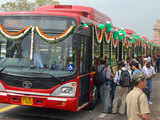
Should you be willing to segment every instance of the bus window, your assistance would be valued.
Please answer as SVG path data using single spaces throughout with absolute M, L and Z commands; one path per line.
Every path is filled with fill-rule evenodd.
M 104 43 L 103 48 L 104 56 L 108 58 L 109 58 L 110 54 L 110 43 L 106 43 L 104 40 L 103 45 Z
M 14 58 L 12 57 L 17 58 L 22 58 L 22 41 L 20 40 L 18 40 L 14 42 L 12 41 L 7 41 L 7 46 L 6 44 L 7 49 L 6 47 L 7 52 L 6 53 L 6 57 Z
M 113 45 L 112 50 L 112 64 L 115 65 L 116 65 L 117 61 L 117 48 L 118 50 L 117 46 L 116 49 Z
M 72 40 L 72 36 L 69 37 L 65 40 L 61 42 L 54 44 L 50 44 L 43 40 L 38 36 L 35 36 L 34 59 L 34 65 L 36 65 L 36 67 L 45 68 L 51 71 L 51 70 L 56 71 L 64 71 L 69 72 L 67 67 L 68 67 L 69 64 L 73 64 L 75 69 L 76 65 L 76 60 L 73 47 Z M 70 73 L 74 72 L 74 70 L 71 72 Z
M 95 58 L 98 58 L 96 59 L 100 58 L 101 48 L 101 44 L 98 43 L 96 39 L 95 38 L 94 47 L 94 54 Z M 95 62 L 95 61 L 94 60 L 94 62 Z
M 29 59 L 30 47 L 30 34 L 27 34 L 25 38 L 17 40 L 6 40 L 4 37 L 0 36 L 0 57 L 2 61 L 3 59 L 3 62 L 1 61 L 2 62 L 0 66 L 0 67 L 9 66 L 16 66 L 15 70 L 19 66 L 29 66 L 29 61 L 30 63 Z
M 81 35 L 80 34 L 81 39 L 81 43 L 80 56 L 80 73 L 87 73 L 88 72 L 87 63 L 87 36 Z

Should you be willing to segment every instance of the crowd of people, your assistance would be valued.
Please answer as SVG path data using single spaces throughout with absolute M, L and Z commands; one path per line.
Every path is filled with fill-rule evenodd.
M 151 119 L 149 107 L 149 104 L 152 104 L 151 96 L 152 90 L 152 77 L 153 79 L 156 73 L 157 72 L 159 72 L 159 68 L 154 67 L 158 63 L 153 63 L 153 60 L 149 57 L 138 57 L 138 59 L 134 57 L 132 59 L 127 57 L 126 61 L 122 61 L 118 62 L 118 70 L 115 72 L 113 72 L 112 68 L 109 63 L 109 61 L 106 57 L 106 59 L 101 58 L 99 59 L 99 63 L 97 67 L 97 79 L 96 83 L 99 89 L 100 97 L 101 100 L 103 104 L 104 110 L 103 108 L 103 113 L 108 114 L 116 114 L 127 115 L 128 119 L 129 120 L 141 120 L 141 119 L 145 120 L 149 120 Z M 156 72 L 155 71 L 156 68 Z

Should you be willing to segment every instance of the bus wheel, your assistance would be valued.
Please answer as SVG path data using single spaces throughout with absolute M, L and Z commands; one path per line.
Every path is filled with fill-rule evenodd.
M 98 87 L 94 86 L 93 87 L 92 100 L 91 100 L 86 108 L 88 110 L 93 110 L 95 108 L 97 101 L 98 97 L 98 93 L 97 88 Z

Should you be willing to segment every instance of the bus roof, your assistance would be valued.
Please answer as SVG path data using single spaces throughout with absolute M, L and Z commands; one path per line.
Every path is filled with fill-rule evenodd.
M 23 16 L 32 15 L 50 15 L 61 16 L 72 17 L 76 19 L 80 17 L 76 14 L 73 14 L 69 16 L 69 15 L 64 14 L 66 13 L 63 13 L 59 12 L 61 13 L 57 12 L 51 12 L 47 11 L 49 12 L 43 11 L 13 11 L 11 12 L 0 12 L 0 16 L 12 16 L 25 15 Z
M 55 5 L 51 6 L 43 6 L 36 9 L 36 11 L 44 11 L 57 12 L 61 12 L 69 15 L 72 14 L 77 14 L 79 15 L 87 18 L 98 23 L 103 23 L 103 25 L 106 21 L 110 21 L 111 23 L 111 19 L 109 17 L 98 11 L 93 8 L 84 6 L 74 5 Z
M 51 6 L 42 6 L 38 8 L 34 11 L 18 11 L 4 12 L 0 12 L 0 16 L 8 16 L 25 15 L 48 15 L 65 16 L 72 17 L 76 19 L 78 24 L 84 21 L 86 22 L 90 22 L 91 21 L 95 24 L 104 24 L 107 22 L 105 21 L 110 21 L 111 23 L 111 19 L 109 17 L 98 11 L 93 8 L 89 7 L 74 5 L 53 5 Z
M 141 36 L 145 41 L 149 41 L 149 39 L 147 37 L 143 36 Z

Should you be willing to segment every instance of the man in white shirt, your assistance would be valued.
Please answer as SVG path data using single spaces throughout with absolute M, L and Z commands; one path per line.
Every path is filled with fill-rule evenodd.
M 126 107 L 125 109 L 126 105 L 125 107 L 126 101 L 125 102 L 126 98 L 126 97 L 128 93 L 128 88 L 127 86 L 125 87 L 120 84 L 120 82 L 122 71 L 128 71 L 128 72 L 130 76 L 131 79 L 131 76 L 129 72 L 125 66 L 125 63 L 124 62 L 120 62 L 118 65 L 119 69 L 116 73 L 114 80 L 115 84 L 117 85 L 116 87 L 115 96 L 113 102 L 112 113 L 114 114 L 118 113 L 124 115 L 126 111 Z
M 151 100 L 151 96 L 150 98 L 151 95 L 152 89 L 152 78 L 155 77 L 155 73 L 156 74 L 154 69 L 151 65 L 151 62 L 149 61 L 148 60 L 143 68 L 143 72 L 146 74 L 147 80 L 147 88 L 149 89 L 150 93 L 150 94 L 148 97 L 149 104 L 152 104 Z

